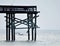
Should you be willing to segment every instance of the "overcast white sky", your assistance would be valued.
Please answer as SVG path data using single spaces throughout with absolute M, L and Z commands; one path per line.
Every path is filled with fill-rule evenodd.
M 38 10 L 39 12 L 40 10 L 39 18 L 37 20 L 37 24 L 39 25 L 40 29 L 45 29 L 49 30 L 47 29 L 52 30 L 60 30 L 60 0 L 0 0 L 0 5 L 36 5 Z M 0 14 L 0 28 L 4 28 L 3 29 L 5 28 L 5 23 L 4 19 L 5 21 L 3 14 Z M 23 17 L 22 15 L 21 17 Z

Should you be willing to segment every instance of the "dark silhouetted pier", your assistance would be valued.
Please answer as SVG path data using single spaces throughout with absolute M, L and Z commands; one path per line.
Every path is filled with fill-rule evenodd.
M 28 29 L 28 40 L 30 40 L 30 33 L 32 33 L 32 38 L 31 36 L 32 40 L 32 41 L 36 41 L 36 28 L 40 28 L 36 25 L 37 21 L 37 17 L 39 17 L 37 14 L 41 11 L 37 11 L 37 6 L 16 6 L 4 5 L 0 5 L 0 13 L 6 13 L 6 17 L 5 15 L 6 19 L 6 41 L 15 41 L 15 29 Z M 23 13 L 21 14 L 26 13 L 27 14 L 27 18 L 23 20 L 19 19 L 21 18 L 17 18 L 16 19 L 15 14 L 19 14 L 17 13 Z M 16 27 L 22 24 L 27 25 L 27 27 L 18 28 Z M 33 32 L 30 32 L 30 28 L 31 30 Z M 11 33 L 11 37 L 10 39 L 10 35 Z M 18 22 L 18 20 L 19 20 L 19 21 Z M 20 24 L 17 24 L 18 23 Z

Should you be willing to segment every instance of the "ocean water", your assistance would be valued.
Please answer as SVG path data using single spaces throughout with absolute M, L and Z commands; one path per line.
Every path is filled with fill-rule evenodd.
M 36 42 L 32 41 L 27 41 L 27 34 L 25 30 L 21 31 L 22 30 L 18 31 L 16 29 L 16 32 L 19 32 L 23 34 L 24 35 L 20 35 L 16 34 L 16 41 L 15 42 L 11 42 L 10 40 L 10 42 L 6 42 L 5 39 L 5 30 L 0 30 L 0 46 L 60 46 L 60 30 L 37 30 L 37 41 Z M 24 31 L 25 31 L 25 32 L 24 33 Z

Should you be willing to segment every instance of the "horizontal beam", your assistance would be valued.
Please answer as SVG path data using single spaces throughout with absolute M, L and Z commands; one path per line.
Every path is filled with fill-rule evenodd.
M 21 27 L 19 28 L 14 28 L 17 29 L 28 29 L 28 27 Z M 41 27 L 37 27 L 35 28 L 39 28 Z
M 40 11 L 0 11 L 0 13 L 16 13 L 14 14 L 19 13 L 23 13 L 34 14 L 40 13 Z
M 28 27 L 22 27 L 20 28 L 14 28 L 17 29 L 28 29 Z
M 38 6 L 19 6 L 7 5 L 0 5 L 0 7 L 5 7 L 9 8 L 7 7 L 12 8 L 10 7 L 15 8 L 36 8 Z

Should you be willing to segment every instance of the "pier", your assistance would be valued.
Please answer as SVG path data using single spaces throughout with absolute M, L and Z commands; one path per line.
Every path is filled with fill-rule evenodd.
M 37 6 L 16 6 L 4 5 L 0 5 L 0 13 L 6 13 L 6 17 L 5 15 L 6 21 L 6 41 L 15 41 L 15 29 L 28 29 L 27 34 L 28 32 L 28 40 L 36 41 L 36 29 L 40 27 L 37 26 L 37 17 L 38 17 L 40 16 L 36 14 L 40 13 L 40 11 L 37 11 Z M 17 13 L 25 14 L 23 13 L 27 14 L 27 18 L 23 20 L 19 19 L 21 18 L 17 18 L 16 19 L 15 14 L 19 14 Z M 27 27 L 24 27 L 18 28 L 16 27 L 22 24 L 27 25 Z M 32 34 L 32 38 L 31 36 L 32 39 L 30 39 L 30 33 Z M 31 32 L 29 31 L 33 31 Z M 10 36 L 11 34 L 11 38 Z M 18 20 L 19 20 L 19 21 L 18 22 Z M 17 24 L 18 23 L 20 24 Z

